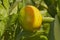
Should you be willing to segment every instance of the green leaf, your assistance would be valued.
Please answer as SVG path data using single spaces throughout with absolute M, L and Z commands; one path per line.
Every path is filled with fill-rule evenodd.
M 8 31 L 9 36 L 8 34 L 9 38 L 9 40 L 13 40 L 15 38 L 12 36 L 15 36 L 14 32 L 15 33 L 16 26 L 17 28 L 16 24 L 15 24 L 18 16 L 17 13 L 18 8 L 17 7 L 19 6 L 16 6 L 9 15 L 9 19 L 8 22 L 6 30 L 7 28 L 9 32 Z M 10 33 L 10 34 L 9 35 L 9 33 Z M 7 39 L 6 38 L 6 40 L 7 40 Z
M 7 16 L 7 12 L 1 4 L 0 5 L 0 33 L 1 37 L 4 31 L 7 19 L 8 15 Z
M 41 35 L 40 38 L 42 40 L 48 40 L 47 36 Z
M 9 1 L 10 0 L 3 0 L 3 4 L 6 9 L 8 10 L 10 6 Z
M 10 17 L 11 21 L 10 20 L 11 24 L 13 23 L 14 24 L 17 18 L 17 14 L 18 8 L 17 7 L 19 6 L 15 6 L 15 8 L 11 10 L 13 11 L 10 13 Z
M 18 5 L 20 1 L 21 0 L 16 0 L 11 6 L 9 12 L 10 13 L 11 13 L 13 9 L 17 6 L 18 6 Z
M 50 23 L 54 21 L 54 18 L 50 17 L 43 17 L 43 24 L 45 22 L 46 23 Z
M 7 12 L 4 7 L 0 4 L 0 20 L 4 20 L 8 15 L 7 16 Z
M 0 4 L 2 4 L 2 1 L 0 0 Z
M 1 21 L 0 24 L 0 35 L 2 36 L 4 32 L 5 28 L 5 24 L 4 21 Z
M 10 15 L 15 14 L 16 14 L 18 10 L 17 6 L 18 8 L 17 4 L 12 10 L 10 13 Z

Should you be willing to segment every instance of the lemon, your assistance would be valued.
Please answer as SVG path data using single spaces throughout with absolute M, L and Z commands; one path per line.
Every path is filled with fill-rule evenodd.
M 20 10 L 19 15 L 19 21 L 22 26 L 24 30 L 31 31 L 32 31 L 36 30 L 40 28 L 42 24 L 42 16 L 39 10 L 35 7 L 31 5 L 28 5 L 24 7 Z

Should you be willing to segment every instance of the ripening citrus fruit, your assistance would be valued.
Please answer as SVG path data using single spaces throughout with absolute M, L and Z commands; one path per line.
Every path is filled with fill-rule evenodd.
M 28 5 L 24 7 L 20 10 L 19 17 L 19 21 L 22 26 L 24 30 L 31 31 L 33 31 L 39 29 L 42 23 L 42 17 L 39 10 L 35 7 L 30 5 Z

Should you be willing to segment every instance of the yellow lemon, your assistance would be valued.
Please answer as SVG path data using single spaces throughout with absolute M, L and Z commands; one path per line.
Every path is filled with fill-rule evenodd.
M 35 7 L 30 5 L 28 5 L 24 7 L 20 10 L 19 17 L 19 21 L 22 26 L 24 30 L 31 31 L 33 31 L 39 29 L 42 24 L 42 15 L 41 15 L 39 10 Z

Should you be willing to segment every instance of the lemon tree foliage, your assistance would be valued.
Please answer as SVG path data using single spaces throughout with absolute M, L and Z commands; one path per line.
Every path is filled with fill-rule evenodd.
M 51 30 L 51 28 L 55 27 L 59 24 L 60 17 L 59 13 L 60 15 L 60 5 L 59 7 L 60 1 L 58 0 L 0 0 L 0 40 L 55 40 L 51 38 L 53 38 L 50 30 Z M 54 30 L 57 28 L 53 28 L 55 29 L 51 31 L 54 31 L 55 39 L 58 40 L 59 39 L 59 38 L 56 33 L 57 31 Z M 56 18 L 55 17 L 56 13 L 57 15 L 57 17 L 57 18 Z M 55 22 L 57 21 L 56 20 L 58 17 L 58 22 Z M 54 23 L 54 25 L 51 25 L 51 23 Z M 51 36 L 52 37 L 49 36 L 50 34 Z M 58 39 L 56 38 L 57 36 L 58 38 Z M 59 23 L 58 24 L 55 24 L 57 23 Z M 58 7 L 57 5 L 58 3 Z
M 7 20 L 8 14 L 6 9 L 0 4 L 0 35 L 2 35 L 4 33 L 5 27 Z

